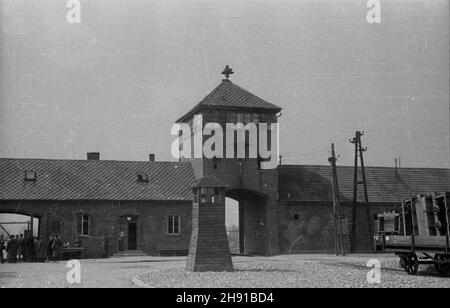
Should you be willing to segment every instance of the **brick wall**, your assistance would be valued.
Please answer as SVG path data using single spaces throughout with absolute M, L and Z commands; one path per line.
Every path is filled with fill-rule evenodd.
M 224 201 L 220 203 L 215 203 L 195 204 L 193 207 L 193 216 L 192 223 L 193 227 L 188 259 L 187 264 L 187 270 L 192 271 L 232 271 L 233 267 L 225 227 L 225 206 Z
M 90 227 L 88 236 L 83 236 L 83 244 L 86 250 L 85 255 L 89 257 L 100 257 L 103 252 L 102 242 L 105 232 L 110 240 L 110 254 L 118 251 L 118 239 L 120 231 L 128 232 L 125 227 L 121 231 L 120 217 L 128 215 L 137 215 L 137 249 L 151 255 L 158 255 L 161 250 L 188 250 L 191 233 L 192 202 L 188 201 L 12 201 L 2 202 L 0 204 L 0 212 L 20 213 L 40 218 L 39 227 L 40 235 L 48 236 L 54 233 L 60 234 L 65 240 L 73 244 L 74 238 L 77 234 L 76 217 L 78 213 L 89 213 Z M 178 215 L 181 219 L 180 233 L 176 235 L 167 234 L 167 223 L 168 215 Z M 59 230 L 54 230 L 55 224 L 59 224 Z
M 279 213 L 280 223 L 279 227 L 280 237 L 280 245 L 282 253 L 334 253 L 334 224 L 332 208 L 332 202 L 327 203 L 319 202 L 280 202 Z M 356 212 L 356 252 L 369 252 L 370 248 L 366 210 L 363 204 L 358 204 Z M 350 251 L 351 239 L 352 209 L 353 205 L 350 203 L 343 203 L 342 208 L 343 216 L 347 217 L 347 227 L 348 235 L 345 235 L 345 241 L 346 251 Z M 385 211 L 392 211 L 395 207 L 396 203 L 371 203 L 370 206 L 371 219 L 376 214 Z M 372 219 L 372 229 L 375 225 Z
M 279 253 L 278 222 L 278 169 L 259 170 L 257 159 L 248 159 L 224 158 L 222 159 L 203 159 L 203 175 L 212 174 L 220 178 L 230 186 L 230 191 L 238 192 L 245 192 L 246 198 L 241 198 L 240 203 L 245 199 L 251 199 L 254 201 L 248 203 L 248 208 L 245 215 L 245 238 L 247 245 L 246 252 L 262 255 L 271 255 Z M 277 121 L 275 113 L 261 114 L 261 122 L 272 123 Z M 203 113 L 204 123 L 213 121 L 217 121 L 212 111 Z M 219 113 L 218 121 L 223 125 L 226 123 L 226 112 Z M 264 199 L 259 198 L 256 202 L 255 195 L 264 197 Z M 224 140 L 224 152 L 227 144 Z M 210 137 L 206 135 L 205 140 Z

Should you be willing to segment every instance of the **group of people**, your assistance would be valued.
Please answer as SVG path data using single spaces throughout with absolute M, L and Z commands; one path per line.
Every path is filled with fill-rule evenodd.
M 47 241 L 42 235 L 40 238 L 35 237 L 31 234 L 25 235 L 21 234 L 18 236 L 10 235 L 8 240 L 4 235 L 0 235 L 0 263 L 35 262 L 40 262 L 57 261 L 62 259 L 62 250 L 65 245 L 62 236 L 50 236 Z M 4 256 L 4 252 L 6 252 L 6 259 Z

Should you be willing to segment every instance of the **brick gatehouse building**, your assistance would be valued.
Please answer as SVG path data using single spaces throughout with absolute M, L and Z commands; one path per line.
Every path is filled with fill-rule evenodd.
M 86 257 L 99 257 L 102 253 L 102 240 L 105 233 L 111 240 L 110 249 L 112 253 L 118 251 L 117 239 L 122 231 L 126 237 L 125 250 L 138 250 L 150 255 L 184 255 L 188 253 L 191 231 L 192 192 L 191 185 L 199 178 L 206 175 L 215 175 L 224 181 L 229 188 L 226 192 L 227 197 L 237 200 L 239 204 L 239 249 L 242 254 L 270 255 L 283 253 L 334 252 L 334 227 L 332 209 L 331 171 L 329 166 L 301 165 L 281 165 L 273 169 L 261 170 L 259 159 L 217 158 L 182 159 L 178 162 L 159 162 L 151 154 L 149 161 L 101 161 L 99 153 L 88 153 L 87 160 L 20 159 L 0 158 L 0 213 L 15 213 L 31 216 L 39 235 L 59 234 L 71 242 L 77 235 L 82 237 Z M 392 210 L 399 201 L 413 194 L 437 191 L 450 191 L 450 169 L 366 167 L 366 174 L 371 214 Z M 281 108 L 265 101 L 225 78 L 217 87 L 177 122 L 191 124 L 195 114 L 202 114 L 205 123 L 210 122 L 226 123 L 233 122 L 276 122 Z M 355 251 L 365 251 L 369 249 L 366 213 L 363 204 L 353 205 L 353 167 L 337 167 L 343 214 L 346 218 L 344 229 L 347 247 L 353 242 Z M 353 222 L 356 232 L 351 233 Z

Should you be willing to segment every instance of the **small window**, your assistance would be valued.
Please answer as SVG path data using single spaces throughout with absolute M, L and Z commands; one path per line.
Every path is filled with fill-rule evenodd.
M 179 234 L 180 232 L 180 216 L 176 215 L 169 215 L 168 218 L 168 234 Z
M 235 112 L 228 112 L 226 115 L 226 119 L 227 123 L 236 123 L 238 118 L 238 114 Z
M 230 121 L 231 119 L 230 123 L 236 123 L 237 121 L 237 113 L 235 112 L 231 112 L 231 116 Z
M 252 122 L 252 114 L 250 113 L 245 113 L 244 116 L 244 124 L 247 124 Z
M 294 221 L 298 221 L 299 219 L 299 215 L 298 214 L 294 214 L 293 219 Z
M 237 123 L 243 123 L 244 121 L 244 114 L 242 113 L 237 113 Z
M 25 173 L 25 180 L 28 181 L 35 181 L 36 179 L 36 171 L 34 170 L 26 170 Z
M 260 121 L 260 115 L 255 113 L 254 115 L 253 113 L 253 119 L 254 123 L 259 123 Z
M 211 112 L 211 121 L 208 121 L 214 123 L 219 123 L 220 114 L 219 111 L 215 110 L 214 112 Z
M 84 235 L 89 235 L 89 214 L 83 213 L 79 213 L 77 216 L 77 234 Z
M 137 177 L 138 182 L 148 182 L 149 180 L 147 174 L 143 173 L 139 173 L 138 172 Z

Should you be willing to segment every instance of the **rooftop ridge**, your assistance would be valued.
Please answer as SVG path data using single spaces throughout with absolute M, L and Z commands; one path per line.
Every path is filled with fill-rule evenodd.
M 66 161 L 83 162 L 93 162 L 97 163 L 106 162 L 119 162 L 140 163 L 150 163 L 152 164 L 159 163 L 184 164 L 190 164 L 189 162 L 179 161 L 159 161 L 137 160 L 119 160 L 105 159 L 97 160 L 79 159 L 75 159 L 53 158 L 24 158 L 4 157 L 0 157 L 0 160 L 19 160 L 52 161 L 63 161 L 68 162 Z
M 278 166 L 282 168 L 285 167 L 322 167 L 326 168 L 326 167 L 330 168 L 330 165 L 308 164 L 283 164 Z M 450 168 L 440 167 L 397 167 L 397 171 L 406 170 L 416 169 L 437 170 L 450 170 Z M 395 167 L 385 166 L 377 166 L 365 165 L 365 168 L 374 169 L 391 169 L 395 170 L 396 168 Z M 338 165 L 337 168 L 354 168 L 354 166 L 352 165 Z M 358 165 L 358 169 L 362 168 Z

